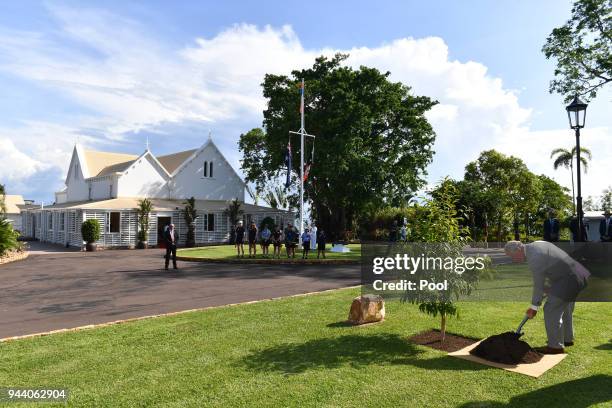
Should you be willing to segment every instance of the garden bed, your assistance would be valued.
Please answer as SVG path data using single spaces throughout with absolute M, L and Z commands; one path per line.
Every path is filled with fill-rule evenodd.
M 8 252 L 4 255 L 0 256 L 0 265 L 9 263 L 25 259 L 27 258 L 29 254 L 27 251 L 19 250 L 13 250 L 15 251 L 10 251 Z
M 447 352 L 452 352 L 457 351 L 477 342 L 479 340 L 477 339 L 465 337 L 447 332 L 445 338 L 444 342 L 441 342 L 441 335 L 440 331 L 434 329 L 421 332 L 409 338 L 408 340 L 416 344 L 425 346 Z

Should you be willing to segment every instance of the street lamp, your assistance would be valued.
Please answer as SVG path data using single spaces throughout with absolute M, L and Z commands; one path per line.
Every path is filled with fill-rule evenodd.
M 575 130 L 576 140 L 576 160 L 577 182 L 577 190 L 576 205 L 578 225 L 577 236 L 577 241 L 582 242 L 585 240 L 583 236 L 583 216 L 582 207 L 581 184 L 581 161 L 580 157 L 581 153 L 580 142 L 580 129 L 584 128 L 587 104 L 583 102 L 576 95 L 573 100 L 566 108 L 570 125 L 570 128 Z

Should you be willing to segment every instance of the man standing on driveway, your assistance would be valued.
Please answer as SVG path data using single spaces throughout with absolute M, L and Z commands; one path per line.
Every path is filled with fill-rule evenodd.
M 166 231 L 164 233 L 164 239 L 166 246 L 165 265 L 165 269 L 168 270 L 170 256 L 172 256 L 173 265 L 174 269 L 177 269 L 176 252 L 177 250 L 178 234 L 175 228 L 174 224 L 170 224 Z
M 565 252 L 552 243 L 544 241 L 537 241 L 526 245 L 518 241 L 511 241 L 506 244 L 505 249 L 506 254 L 512 258 L 514 262 L 527 262 L 533 278 L 532 304 L 525 314 L 531 319 L 535 316 L 547 292 L 547 301 L 543 308 L 544 312 L 545 327 L 548 340 L 547 346 L 537 350 L 545 354 L 560 354 L 564 352 L 564 347 L 574 345 L 573 320 L 573 314 L 575 301 L 580 291 L 586 287 L 586 282 L 590 274 L 583 265 L 573 259 Z

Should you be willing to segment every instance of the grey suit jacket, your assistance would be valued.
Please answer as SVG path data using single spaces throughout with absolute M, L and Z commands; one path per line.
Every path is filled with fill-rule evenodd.
M 532 304 L 537 306 L 541 305 L 544 295 L 544 290 L 548 285 L 550 294 L 567 301 L 575 301 L 578 294 L 586 286 L 586 282 L 590 274 L 580 263 L 573 259 L 564 251 L 552 243 L 544 241 L 537 241 L 525 246 L 527 261 L 533 277 L 533 281 Z

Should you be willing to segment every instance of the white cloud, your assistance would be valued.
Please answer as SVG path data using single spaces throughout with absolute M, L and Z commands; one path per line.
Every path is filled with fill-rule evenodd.
M 0 137 L 0 156 L 2 164 L 0 167 L 0 179 L 8 181 L 11 181 L 29 177 L 46 167 L 40 162 L 33 159 L 19 150 L 11 140 L 6 138 Z
M 411 86 L 416 94 L 428 95 L 441 102 L 428 115 L 438 135 L 435 147 L 437 153 L 429 170 L 432 182 L 447 174 L 460 178 L 467 162 L 476 158 L 480 151 L 493 148 L 522 157 L 532 169 L 554 175 L 548 157 L 551 149 L 573 143 L 568 132 L 551 131 L 554 136 L 530 130 L 531 110 L 520 105 L 516 91 L 505 88 L 501 79 L 490 75 L 485 65 L 472 61 L 462 62 L 450 59 L 447 45 L 442 38 L 402 38 L 377 47 L 357 47 L 347 50 L 305 49 L 290 26 L 261 28 L 245 24 L 234 25 L 211 38 L 196 38 L 182 48 L 171 47 L 140 23 L 100 10 L 74 9 L 53 6 L 50 10 L 57 20 L 59 28 L 57 35 L 49 36 L 44 33 L 0 31 L 0 69 L 52 89 L 73 99 L 94 114 L 72 116 L 69 125 L 59 123 L 31 122 L 18 129 L 1 129 L 0 137 L 13 142 L 10 149 L 0 150 L 0 161 L 12 154 L 24 154 L 27 159 L 15 162 L 15 166 L 24 166 L 24 172 L 14 171 L 13 177 L 26 176 L 41 169 L 32 163 L 40 163 L 64 170 L 68 156 L 77 135 L 101 134 L 84 139 L 89 144 L 118 143 L 141 130 L 158 129 L 164 124 L 201 123 L 204 135 L 210 128 L 226 147 L 237 140 L 236 127 L 245 130 L 261 124 L 261 112 L 265 107 L 260 85 L 266 72 L 286 74 L 295 69 L 310 66 L 319 54 L 331 55 L 337 51 L 351 53 L 347 64 L 352 66 L 367 65 L 391 72 L 391 78 Z M 599 129 L 587 143 L 594 151 L 593 169 L 585 186 L 587 194 L 598 194 L 606 180 L 603 151 L 610 157 L 605 138 L 608 129 Z M 181 141 L 177 137 L 178 148 L 189 147 L 179 143 L 195 143 L 194 139 Z M 558 180 L 569 186 L 560 173 Z M 225 151 L 236 159 L 236 153 Z

